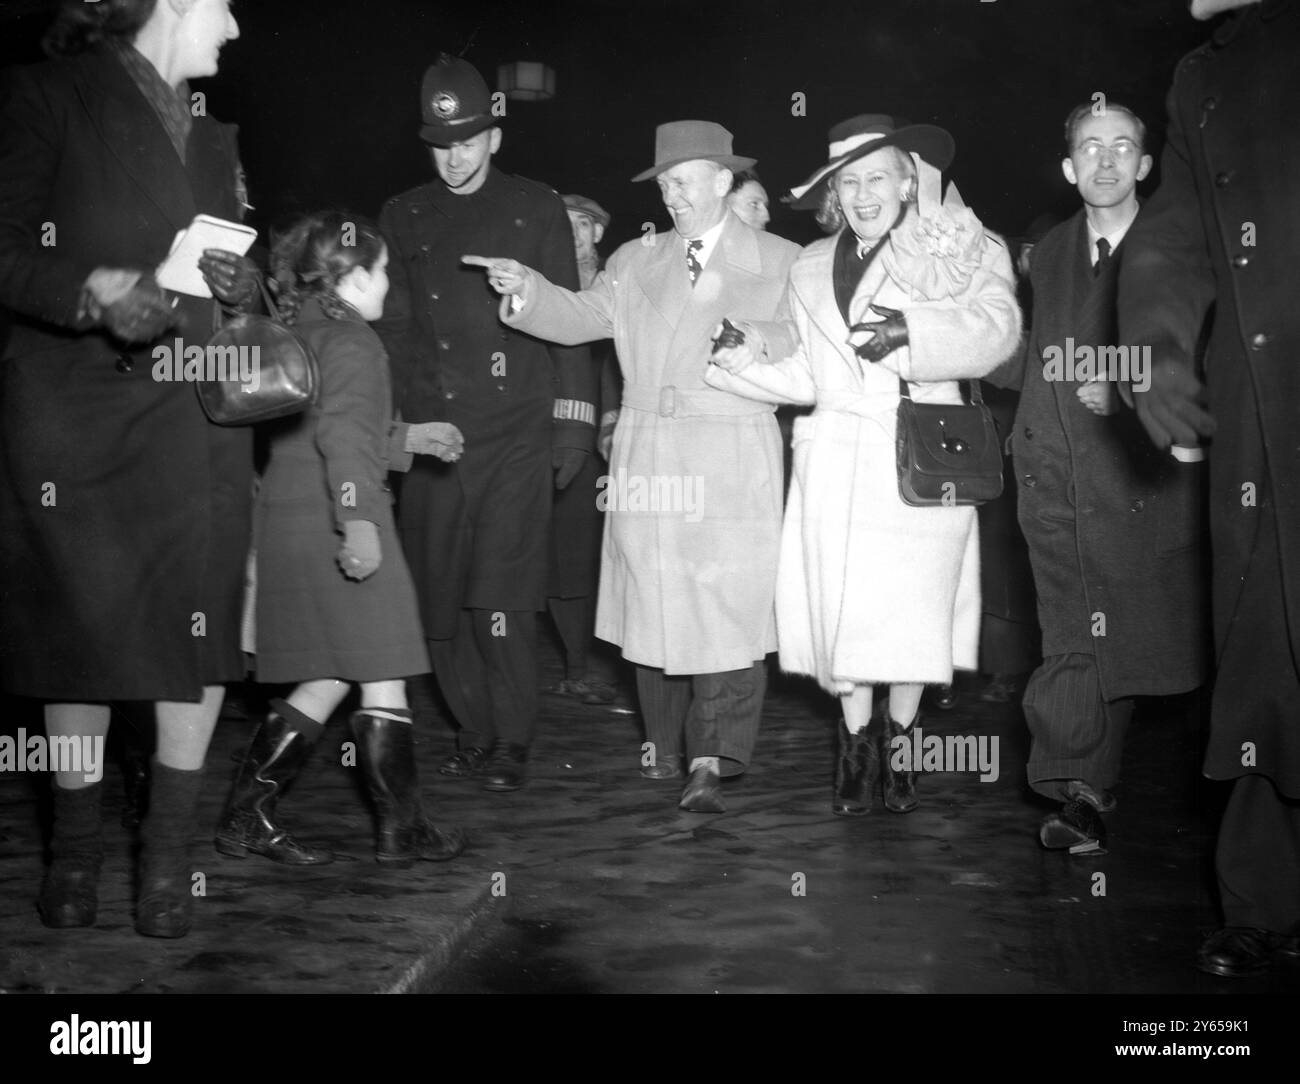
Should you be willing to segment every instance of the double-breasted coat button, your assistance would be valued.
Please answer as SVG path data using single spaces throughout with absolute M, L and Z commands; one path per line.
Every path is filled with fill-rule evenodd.
M 1252 349 L 1259 350 L 1268 344 L 1270 338 L 1264 333 L 1257 333 L 1251 337 L 1250 342 Z
M 450 400 L 455 398 L 456 394 L 454 391 L 448 391 L 444 393 L 444 398 Z
M 1227 171 L 1222 171 L 1215 175 L 1214 182 L 1216 187 L 1221 189 L 1225 188 L 1229 185 L 1231 178 L 1231 173 Z
M 438 340 L 439 349 L 446 350 L 450 349 L 450 341 L 446 338 L 442 338 Z
M 123 352 L 118 355 L 116 359 L 115 366 L 116 371 L 123 374 L 127 374 L 132 372 L 134 368 L 134 360 L 130 354 Z
M 422 252 L 427 253 L 430 251 L 431 247 L 428 243 L 423 243 L 425 244 L 421 244 L 420 249 Z
M 1235 268 L 1245 268 L 1249 263 L 1249 257 L 1245 255 L 1238 255 L 1231 260 Z
M 1025 439 L 1033 439 L 1034 434 L 1032 428 L 1026 426 L 1024 429 L 1024 435 Z
M 440 298 L 438 292 L 430 292 L 430 300 L 437 302 Z
M 1037 485 L 1037 480 L 1035 476 L 1031 474 L 1025 474 L 1023 480 L 1023 484 L 1027 487 L 1031 488 Z
M 1131 511 L 1136 512 L 1142 512 L 1144 509 L 1144 502 L 1141 498 L 1133 500 L 1131 507 Z

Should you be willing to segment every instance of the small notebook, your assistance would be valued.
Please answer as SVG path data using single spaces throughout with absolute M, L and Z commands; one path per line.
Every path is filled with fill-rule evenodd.
M 206 249 L 222 249 L 242 256 L 249 250 L 257 236 L 257 231 L 248 226 L 199 213 L 187 228 L 178 232 L 168 256 L 156 271 L 157 282 L 165 289 L 207 299 L 213 296 L 198 267 L 198 260 Z

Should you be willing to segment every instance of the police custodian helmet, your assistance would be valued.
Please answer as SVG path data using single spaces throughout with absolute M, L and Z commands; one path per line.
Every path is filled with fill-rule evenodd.
M 419 136 L 426 142 L 438 147 L 465 140 L 496 124 L 498 119 L 492 115 L 491 95 L 486 83 L 478 71 L 465 60 L 444 53 L 424 74 L 421 90 L 421 104 L 423 123 Z

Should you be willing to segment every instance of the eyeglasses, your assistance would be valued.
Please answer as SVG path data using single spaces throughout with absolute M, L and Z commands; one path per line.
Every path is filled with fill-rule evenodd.
M 1140 148 L 1133 142 L 1126 140 L 1121 140 L 1109 146 L 1103 145 L 1099 140 L 1089 140 L 1075 147 L 1074 153 L 1079 154 L 1090 160 L 1098 160 L 1105 152 L 1117 161 L 1126 161 L 1140 153 Z

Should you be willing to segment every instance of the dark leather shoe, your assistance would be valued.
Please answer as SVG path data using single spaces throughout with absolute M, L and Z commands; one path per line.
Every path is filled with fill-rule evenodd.
M 838 728 L 838 748 L 835 773 L 832 812 L 840 816 L 860 816 L 868 812 L 880 776 L 880 755 L 878 735 L 873 725 L 863 732 L 849 733 L 841 723 Z
M 481 747 L 469 747 L 452 755 L 439 769 L 440 774 L 457 777 L 471 777 L 480 774 L 488 758 L 488 750 Z
M 641 767 L 640 774 L 643 778 L 654 780 L 667 780 L 679 778 L 683 775 L 680 765 L 680 755 L 674 755 L 666 758 L 658 759 L 655 764 Z
M 493 792 L 510 792 L 520 789 L 524 783 L 528 747 L 512 743 L 498 742 L 493 751 L 484 771 L 486 776 L 482 789 Z
M 702 813 L 722 813 L 727 810 L 721 794 L 720 775 L 706 766 L 701 766 L 692 772 L 679 801 L 679 808 L 686 811 Z
M 1287 938 L 1267 930 L 1247 927 L 1225 927 L 1212 934 L 1203 942 L 1198 953 L 1197 966 L 1202 971 L 1222 977 L 1233 978 L 1253 977 L 1264 973 L 1282 956 L 1287 954 Z
M 1095 788 L 1084 780 L 1069 780 L 1064 786 L 1064 795 L 1067 800 L 1079 799 L 1085 802 L 1099 813 L 1111 813 L 1117 808 L 1117 800 L 1110 790 Z
M 1105 853 L 1106 835 L 1104 825 L 1098 811 L 1088 802 L 1081 798 L 1074 798 L 1067 802 L 1061 811 L 1050 814 L 1041 821 L 1039 832 L 1040 843 L 1047 849 L 1068 850 L 1070 854 Z

